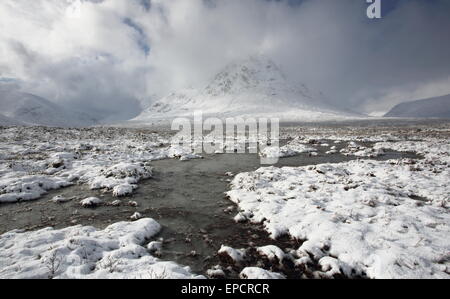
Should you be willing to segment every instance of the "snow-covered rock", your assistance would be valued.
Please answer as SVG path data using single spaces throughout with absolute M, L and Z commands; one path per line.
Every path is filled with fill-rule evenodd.
M 217 269 L 210 269 L 206 271 L 208 272 L 207 273 L 208 277 L 215 279 L 219 279 L 227 277 L 226 276 L 223 270 Z
M 276 273 L 262 269 L 263 268 L 253 267 L 246 267 L 241 271 L 240 275 L 239 275 L 241 279 L 263 279 L 267 280 L 268 279 L 285 279 L 285 276 L 279 273 Z
M 266 245 L 268 246 L 259 247 L 257 248 L 257 252 L 261 255 L 266 257 L 269 261 L 278 263 L 282 263 L 282 261 L 286 258 L 286 254 L 283 251 L 283 250 L 276 246 L 272 245 Z
M 163 243 L 159 241 L 152 241 L 147 245 L 147 249 L 152 253 L 161 252 Z
M 130 219 L 136 221 L 134 220 L 138 220 L 142 218 L 142 216 L 139 212 L 135 212 L 131 217 L 130 215 Z
M 226 246 L 222 245 L 218 252 L 219 256 L 223 256 L 225 260 L 226 259 L 229 259 L 229 261 L 235 263 L 239 264 L 243 262 L 245 257 L 245 251 L 240 249 L 236 249 Z
M 240 223 L 245 222 L 247 221 L 247 217 L 245 217 L 245 215 L 243 213 L 239 213 L 233 218 L 236 223 Z
M 79 203 L 84 207 L 95 207 L 104 203 L 104 201 L 103 200 L 96 197 L 90 197 L 85 199 L 84 199 Z
M 136 185 L 126 184 L 120 184 L 122 185 L 118 185 L 113 188 L 113 196 L 117 197 L 121 197 L 131 195 Z

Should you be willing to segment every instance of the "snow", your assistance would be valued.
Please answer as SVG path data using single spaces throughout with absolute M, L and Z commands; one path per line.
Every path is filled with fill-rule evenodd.
M 158 241 L 153 241 L 148 244 L 147 249 L 151 252 L 149 253 L 154 253 L 161 252 L 163 243 Z
M 268 158 L 281 158 L 294 156 L 298 155 L 302 153 L 312 153 L 318 151 L 314 148 L 306 145 L 302 143 L 300 139 L 297 138 L 288 142 L 288 144 L 280 147 L 268 146 L 262 149 L 259 154 L 263 157 Z
M 200 159 L 203 157 L 202 156 L 195 154 L 192 153 L 192 147 L 188 146 L 171 145 L 168 151 L 168 156 L 171 158 L 177 158 L 181 161 L 186 161 L 194 159 Z
M 247 220 L 247 219 L 243 213 L 239 213 L 234 217 L 234 221 L 237 223 L 240 223 L 248 221 Z
M 104 203 L 104 201 L 103 200 L 96 197 L 90 197 L 85 199 L 84 199 L 79 203 L 84 207 L 95 207 Z
M 113 196 L 117 197 L 121 197 L 129 195 L 131 195 L 136 187 L 136 185 L 126 184 L 120 184 L 122 185 L 118 185 L 113 188 Z
M 8 126 L 11 125 L 33 125 L 56 126 L 62 127 L 79 126 L 87 126 L 92 125 L 96 122 L 85 114 L 73 111 L 66 108 L 41 97 L 32 94 L 20 92 L 14 88 L 7 88 L 0 86 L 0 111 L 2 112 L 2 116 L 0 116 L 0 124 Z
M 267 257 L 270 261 L 280 263 L 286 258 L 286 256 L 282 249 L 276 246 L 272 245 L 268 245 L 266 246 L 257 248 L 257 252 L 261 255 Z
M 374 149 L 389 149 L 402 152 L 414 152 L 424 156 L 425 160 L 424 163 L 431 163 L 437 166 L 441 165 L 445 166 L 445 165 L 450 163 L 450 148 L 448 140 L 430 139 L 431 140 L 413 141 L 400 141 L 394 142 L 390 141 L 378 142 L 374 145 Z
M 229 64 L 216 74 L 206 87 L 199 89 L 185 89 L 181 90 L 161 99 L 132 121 L 146 123 L 178 117 L 191 117 L 194 111 L 202 111 L 204 115 L 222 117 L 279 117 L 284 120 L 301 121 L 344 119 L 349 116 L 325 105 L 322 93 L 313 91 L 304 85 L 291 83 L 275 63 L 266 57 L 262 56 L 255 56 Z
M 385 154 L 384 150 L 379 148 L 366 147 L 361 145 L 358 145 L 354 142 L 349 142 L 348 147 L 341 150 L 340 153 L 349 156 L 367 157 L 372 158 L 382 156 Z
M 450 118 L 450 94 L 444 96 L 401 103 L 392 108 L 384 117 L 389 117 L 430 118 Z
M 72 183 L 59 176 L 53 177 L 38 175 L 25 175 L 25 172 L 19 172 L 14 175 L 6 173 L 0 179 L 0 203 L 10 202 L 25 201 L 33 200 L 37 199 L 50 190 L 53 190 L 72 185 Z M 15 176 L 18 174 L 22 176 L 19 177 Z
M 269 271 L 256 267 L 246 267 L 241 271 L 240 276 L 241 279 L 266 279 L 264 280 L 271 279 L 283 279 L 285 278 L 282 274 L 276 273 Z
M 130 215 L 130 219 L 133 220 L 138 220 L 142 218 L 142 216 L 139 212 L 135 212 L 131 217 Z
M 228 196 L 239 208 L 225 208 L 226 213 L 236 213 L 235 221 L 261 223 L 274 239 L 286 235 L 299 240 L 300 245 L 293 250 L 269 245 L 256 248 L 259 255 L 275 263 L 292 259 L 299 269 L 312 264 L 318 278 L 344 275 L 352 277 L 360 275 L 375 278 L 449 278 L 449 185 L 450 146 L 447 139 L 433 137 L 439 130 L 424 130 L 411 135 L 412 129 L 395 134 L 383 129 L 367 129 L 367 135 L 356 134 L 354 129 L 320 129 L 290 128 L 282 131 L 283 138 L 293 138 L 281 149 L 314 154 L 314 147 L 349 142 L 343 153 L 364 158 L 373 157 L 387 150 L 419 153 L 423 159 L 408 159 L 384 161 L 357 160 L 349 162 L 300 167 L 264 168 L 248 173 L 228 174 L 233 181 Z M 0 133 L 0 202 L 11 202 L 38 199 L 48 191 L 76 184 L 84 184 L 90 188 L 110 192 L 115 196 L 132 196 L 141 181 L 152 177 L 152 161 L 161 159 L 191 157 L 190 149 L 169 146 L 169 135 L 141 130 L 127 130 L 102 128 L 82 129 L 26 128 L 1 128 Z M 161 249 L 154 251 L 160 241 L 151 241 L 154 235 L 142 238 L 131 233 L 143 230 L 137 223 L 143 224 L 142 215 L 138 212 L 132 217 L 133 222 L 102 231 L 80 226 L 63 230 L 48 229 L 34 232 L 11 232 L 0 236 L 0 277 L 61 278 L 184 278 L 197 277 L 186 268 L 156 259 Z M 218 254 L 244 267 L 253 251 L 222 246 Z M 243 277 L 268 277 L 274 273 L 261 269 L 243 270 Z M 137 202 L 128 200 L 115 200 L 111 205 L 137 206 Z M 100 198 L 90 198 L 83 200 L 87 206 L 103 204 Z M 60 203 L 76 198 L 54 197 L 53 202 Z M 207 276 L 223 277 L 218 267 Z M 89 261 L 71 262 L 81 256 L 89 256 Z M 81 244 L 70 244 L 74 235 Z M 58 271 L 50 271 L 59 263 Z M 281 265 L 273 265 L 283 272 Z M 128 218 L 134 211 L 124 215 Z M 128 235 L 119 235 L 119 230 Z M 330 147 L 331 152 L 338 147 Z
M 67 198 L 63 196 L 59 195 L 54 197 L 50 200 L 53 202 L 56 203 L 65 203 L 70 201 L 74 199 L 75 198 Z
M 123 203 L 119 200 L 114 200 L 116 201 L 111 202 L 111 206 L 116 206 L 116 207 L 121 205 Z
M 211 278 L 217 279 L 221 278 L 225 278 L 226 276 L 223 270 L 221 269 L 208 269 L 207 272 L 207 276 Z
M 359 160 L 334 164 L 325 164 L 314 166 L 277 168 L 273 167 L 261 168 L 253 172 L 238 174 L 232 182 L 232 189 L 227 193 L 230 199 L 238 205 L 242 214 L 248 215 L 247 219 L 255 223 L 262 223 L 274 239 L 286 234 L 303 242 L 297 251 L 300 258 L 295 264 L 307 263 L 310 254 L 330 277 L 338 273 L 346 275 L 366 275 L 371 278 L 449 278 L 450 269 L 449 254 L 450 217 L 448 210 L 450 187 L 448 183 L 450 172 L 448 167 L 450 146 L 446 141 L 429 140 L 421 142 L 384 142 L 376 144 L 375 149 L 388 148 L 421 151 L 425 156 L 424 160 L 407 159 L 386 161 L 375 161 Z M 268 250 L 263 250 L 268 256 L 277 256 Z
M 136 184 L 141 180 L 150 178 L 152 175 L 152 168 L 142 163 L 134 163 L 122 162 L 109 167 L 97 169 L 97 172 L 92 171 L 83 175 L 79 178 L 80 181 L 89 184 L 91 189 L 103 189 L 112 190 L 114 196 L 123 196 L 131 194 L 133 190 L 137 188 Z
M 220 255 L 228 256 L 234 262 L 239 264 L 239 263 L 243 262 L 244 258 L 245 258 L 245 254 L 244 250 L 237 249 L 231 248 L 232 247 L 222 245 L 218 252 L 219 256 Z
M 96 279 L 170 278 L 181 279 L 204 278 L 191 273 L 189 267 L 183 267 L 171 262 L 164 262 L 152 256 L 143 245 L 160 231 L 160 225 L 152 219 L 146 218 L 133 222 L 122 222 L 116 223 L 102 230 L 98 230 L 92 227 L 76 226 L 58 230 L 49 228 L 37 231 L 27 232 L 13 231 L 0 236 L 0 278 L 20 278 L 43 279 L 49 278 L 64 279 L 75 279 L 79 278 Z
M 37 127 L 11 128 L 3 128 L 0 132 L 0 202 L 13 202 L 38 199 L 48 191 L 66 187 L 76 184 L 84 184 L 93 189 L 112 193 L 115 197 L 131 196 L 138 187 L 140 181 L 152 178 L 152 173 L 151 161 L 164 159 L 177 158 L 184 160 L 201 157 L 193 154 L 190 148 L 175 149 L 170 146 L 171 135 L 165 132 L 158 134 L 151 131 L 107 128 L 73 129 L 64 129 Z

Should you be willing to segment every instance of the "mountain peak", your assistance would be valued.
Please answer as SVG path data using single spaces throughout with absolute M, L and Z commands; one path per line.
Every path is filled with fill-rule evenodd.
M 208 85 L 205 89 L 206 93 L 212 96 L 218 96 L 228 94 L 238 94 L 250 89 L 254 89 L 259 87 L 272 88 L 276 86 L 276 85 L 285 84 L 286 78 L 278 66 L 273 61 L 266 57 L 261 55 L 256 56 L 251 56 L 245 59 L 231 63 L 221 70 Z
M 322 102 L 322 97 L 320 92 L 315 93 L 311 91 L 304 85 L 296 85 L 291 83 L 276 64 L 270 59 L 262 55 L 256 55 L 230 63 L 217 73 L 205 88 L 190 90 L 181 90 L 165 97 L 155 103 L 134 120 L 139 121 L 148 121 L 167 118 L 192 115 L 193 111 L 200 110 L 206 115 L 224 116 L 261 115 L 270 115 L 292 120 L 292 119 L 301 120 L 324 118 L 335 119 L 339 114 L 333 108 L 328 109 Z

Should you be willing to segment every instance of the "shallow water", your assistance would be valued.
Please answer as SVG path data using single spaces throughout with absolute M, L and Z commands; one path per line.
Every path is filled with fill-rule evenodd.
M 172 260 L 184 265 L 189 265 L 195 272 L 201 273 L 220 262 L 216 254 L 222 244 L 236 248 L 241 248 L 253 245 L 260 246 L 274 244 L 284 248 L 298 246 L 293 240 L 271 240 L 261 226 L 250 224 L 237 224 L 232 219 L 238 212 L 233 204 L 224 197 L 229 188 L 229 182 L 232 178 L 226 175 L 227 172 L 237 173 L 251 171 L 261 167 L 259 157 L 251 154 L 224 154 L 222 155 L 207 155 L 202 159 L 181 162 L 176 160 L 153 161 L 154 171 L 154 178 L 141 182 L 138 189 L 132 197 L 122 199 L 123 205 L 118 207 L 104 206 L 93 209 L 80 208 L 79 200 L 91 196 L 103 197 L 108 203 L 117 199 L 108 194 L 90 190 L 85 186 L 74 186 L 51 192 L 37 201 L 0 205 L 0 233 L 15 229 L 31 230 L 51 226 L 58 228 L 70 226 L 75 224 L 90 225 L 101 228 L 118 221 L 127 221 L 132 214 L 137 211 L 145 217 L 152 217 L 164 227 L 158 238 L 165 239 L 161 259 Z M 324 163 L 334 163 L 353 160 L 357 157 L 339 155 L 326 155 L 327 147 L 318 147 L 319 155 L 311 157 L 307 154 L 281 159 L 277 166 L 300 166 Z M 395 159 L 405 157 L 413 158 L 418 156 L 406 153 L 389 152 L 377 160 Z M 77 197 L 77 199 L 63 204 L 58 204 L 48 201 L 56 195 L 62 195 L 66 197 Z M 135 208 L 125 204 L 130 200 L 136 201 L 139 205 Z M 338 150 L 347 145 L 344 142 L 336 145 Z M 230 212 L 225 211 L 229 206 L 235 209 Z

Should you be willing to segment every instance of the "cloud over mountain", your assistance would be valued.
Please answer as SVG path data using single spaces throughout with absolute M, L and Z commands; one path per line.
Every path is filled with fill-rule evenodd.
M 141 103 L 189 86 L 201 86 L 230 61 L 256 54 L 263 53 L 272 58 L 285 70 L 287 76 L 327 94 L 333 105 L 352 108 L 361 111 L 387 110 L 397 103 L 411 99 L 411 88 L 417 89 L 416 99 L 450 93 L 450 87 L 439 82 L 447 82 L 450 77 L 449 2 L 444 0 L 427 1 L 411 0 L 392 0 L 381 21 L 366 19 L 366 1 L 303 0 L 289 1 L 245 0 L 128 0 L 2 0 L 0 6 L 0 77 L 20 79 L 22 90 L 44 97 L 54 102 L 85 111 L 97 117 L 109 119 L 129 119 L 140 113 Z M 436 85 L 443 86 L 433 94 L 423 93 Z

